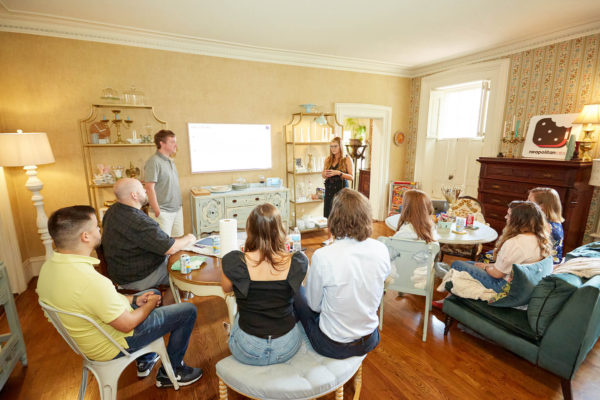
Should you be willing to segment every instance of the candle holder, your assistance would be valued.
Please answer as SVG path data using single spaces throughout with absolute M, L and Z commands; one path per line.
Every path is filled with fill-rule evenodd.
M 506 136 L 502 138 L 502 142 L 506 144 L 507 144 L 507 150 L 508 150 L 505 156 L 503 157 L 510 158 L 515 158 L 515 155 L 513 153 L 513 146 L 517 145 L 523 142 L 524 142 L 524 137 L 520 136 L 514 136 L 514 132 L 512 130 L 506 138 Z
M 122 110 L 113 110 L 111 111 L 115 114 L 115 118 L 111 121 L 116 128 L 117 134 L 117 138 L 114 144 L 127 144 L 127 142 L 122 139 L 121 134 L 120 127 L 121 129 L 121 124 L 124 120 L 120 119 L 119 118 L 119 114 Z M 125 120 L 127 124 L 129 128 L 130 124 L 134 121 L 128 118 L 129 119 Z

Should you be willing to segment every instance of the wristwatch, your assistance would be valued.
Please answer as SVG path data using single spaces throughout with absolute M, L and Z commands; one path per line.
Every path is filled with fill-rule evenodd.
M 136 304 L 137 302 L 137 298 L 139 297 L 138 295 L 134 295 L 132 301 L 132 305 L 138 305 Z

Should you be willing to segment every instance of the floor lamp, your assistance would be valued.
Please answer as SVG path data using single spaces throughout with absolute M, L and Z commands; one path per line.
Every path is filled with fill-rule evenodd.
M 33 193 L 32 200 L 34 205 L 37 210 L 37 217 L 36 221 L 39 233 L 46 252 L 46 260 L 52 255 L 52 241 L 47 228 L 47 217 L 44 210 L 43 197 L 40 193 L 43 187 L 43 183 L 37 176 L 37 165 L 54 163 L 55 161 L 46 133 L 24 133 L 20 130 L 16 133 L 0 133 L 0 166 L 5 167 L 24 167 L 28 178 L 25 187 Z

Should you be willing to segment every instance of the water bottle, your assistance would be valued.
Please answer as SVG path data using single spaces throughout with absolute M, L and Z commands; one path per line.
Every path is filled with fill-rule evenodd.
M 293 244 L 293 250 L 294 252 L 301 251 L 301 235 L 300 231 L 297 226 L 296 228 L 295 226 L 294 230 L 291 235 L 292 240 Z
M 213 254 L 215 255 L 219 255 L 220 253 L 220 246 L 221 248 L 220 241 L 220 237 L 221 236 L 217 235 L 213 237 Z

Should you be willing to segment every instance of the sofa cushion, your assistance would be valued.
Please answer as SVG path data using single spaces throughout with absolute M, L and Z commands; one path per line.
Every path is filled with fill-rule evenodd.
M 444 303 L 449 300 L 454 303 L 470 309 L 488 320 L 490 320 L 496 324 L 501 326 L 512 333 L 520 336 L 530 341 L 537 343 L 538 338 L 536 334 L 530 327 L 527 318 L 527 311 L 511 308 L 506 308 L 492 307 L 485 301 L 466 299 L 458 297 L 453 295 L 445 300 Z M 473 325 L 468 321 L 461 321 L 470 326 Z
M 516 307 L 528 304 L 532 293 L 537 284 L 541 281 L 542 278 L 552 273 L 553 267 L 553 261 L 551 255 L 538 262 L 530 264 L 514 264 L 511 274 L 511 279 L 500 293 L 489 302 L 490 305 L 496 307 Z
M 542 337 L 546 329 L 552 321 L 557 313 L 561 310 L 564 304 L 570 297 L 582 284 L 581 278 L 572 274 L 557 274 L 544 277 L 534 289 L 529 302 L 527 311 L 527 315 L 530 327 L 538 337 Z

